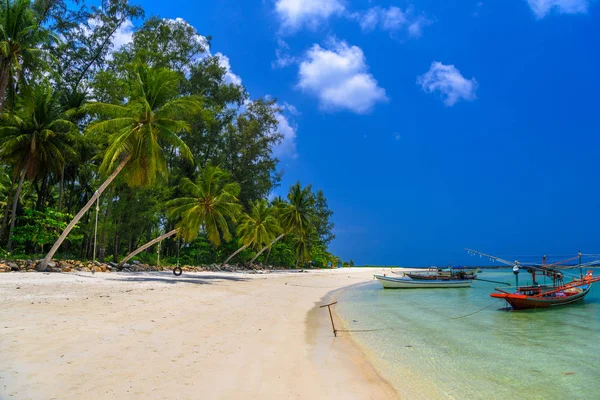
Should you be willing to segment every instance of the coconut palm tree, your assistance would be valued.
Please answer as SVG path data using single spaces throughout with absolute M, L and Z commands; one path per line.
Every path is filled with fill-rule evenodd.
M 30 76 L 47 65 L 46 61 L 52 57 L 48 52 L 41 49 L 41 45 L 59 41 L 58 37 L 52 32 L 42 26 L 40 20 L 32 8 L 30 0 L 5 0 L 3 5 L 0 9 L 0 115 L 2 113 L 5 103 L 7 89 L 11 80 L 20 81 L 24 76 L 23 71 L 27 71 Z
M 231 181 L 231 175 L 217 166 L 207 165 L 195 183 L 187 178 L 182 178 L 181 189 L 187 196 L 172 200 L 167 203 L 169 207 L 169 216 L 174 217 L 180 217 L 181 219 L 177 226 L 184 241 L 190 242 L 196 239 L 201 228 L 206 232 L 208 241 L 217 247 L 221 244 L 221 235 L 224 241 L 230 241 L 232 237 L 229 229 L 228 220 L 235 222 L 242 209 L 238 199 L 240 188 L 239 183 Z
M 288 202 L 283 202 L 279 201 L 275 204 L 278 210 L 279 223 L 282 229 L 282 233 L 267 246 L 261 249 L 249 263 L 252 263 L 267 249 L 286 235 L 292 233 L 301 238 L 307 234 L 313 223 L 314 217 L 314 198 L 310 186 L 302 188 L 298 181 L 296 184 L 291 187 L 287 196 Z
M 184 177 L 180 185 L 182 191 L 187 196 L 172 200 L 167 203 L 170 217 L 180 218 L 179 222 L 174 229 L 145 244 L 128 255 L 120 262 L 120 266 L 139 253 L 158 242 L 176 234 L 183 238 L 187 242 L 191 242 L 196 239 L 201 229 L 205 231 L 208 239 L 213 245 L 218 247 L 221 243 L 221 237 L 226 241 L 231 240 L 232 236 L 229 229 L 229 221 L 235 222 L 242 208 L 237 197 L 240 192 L 240 185 L 232 181 L 229 174 L 217 166 L 208 165 L 202 172 L 195 183 Z
M 38 269 L 43 270 L 69 233 L 80 219 L 118 174 L 122 171 L 126 182 L 131 186 L 151 185 L 161 176 L 167 178 L 167 167 L 163 147 L 168 146 L 176 148 L 178 155 L 192 162 L 192 156 L 188 146 L 179 138 L 178 133 L 191 130 L 186 120 L 201 111 L 201 104 L 198 99 L 191 97 L 178 97 L 180 75 L 168 69 L 152 69 L 146 66 L 138 66 L 131 80 L 131 98 L 125 105 L 118 105 L 102 103 L 92 103 L 85 106 L 88 113 L 104 118 L 91 124 L 87 131 L 88 135 L 107 135 L 108 144 L 99 172 L 110 174 L 84 207 L 80 210 L 55 243 L 42 262 L 38 265 Z
M 16 111 L 4 114 L 2 118 L 3 123 L 0 127 L 0 159 L 15 167 L 15 172 L 19 178 L 13 201 L 8 243 L 7 247 L 10 252 L 12 233 L 16 218 L 16 212 L 22 187 L 25 179 L 34 180 L 47 171 L 59 174 L 65 164 L 65 160 L 77 156 L 71 145 L 77 139 L 78 127 L 66 118 L 51 88 L 46 85 L 39 85 L 32 91 L 26 91 Z
M 275 214 L 275 208 L 269 205 L 267 200 L 262 199 L 251 203 L 251 210 L 249 214 L 243 214 L 237 229 L 237 235 L 239 236 L 242 246 L 225 260 L 222 265 L 226 264 L 239 253 L 249 247 L 261 250 L 264 246 L 273 241 L 276 236 L 281 230 L 279 223 Z

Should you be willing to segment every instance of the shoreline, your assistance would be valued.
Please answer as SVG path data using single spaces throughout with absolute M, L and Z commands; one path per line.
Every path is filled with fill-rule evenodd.
M 331 291 L 370 280 L 375 269 L 345 268 L 341 269 L 271 274 L 209 273 L 184 274 L 180 279 L 168 273 L 121 274 L 81 274 L 8 273 L 0 275 L 1 320 L 0 333 L 0 397 L 40 399 L 59 398 L 165 398 L 177 393 L 180 398 L 197 398 L 199 392 L 208 398 L 240 398 L 245 397 L 280 398 L 398 398 L 390 385 L 377 374 L 368 361 L 347 338 L 333 338 L 328 315 L 314 312 Z
M 327 308 L 320 309 L 321 305 L 336 301 L 336 295 L 353 286 L 365 283 L 359 282 L 330 291 L 313 307 L 307 316 L 306 326 L 307 332 L 307 342 L 312 346 L 314 362 L 318 365 L 326 364 L 326 358 L 334 356 L 346 365 L 359 373 L 366 381 L 373 385 L 370 392 L 363 390 L 356 394 L 356 389 L 352 390 L 359 399 L 365 398 L 378 399 L 401 399 L 400 395 L 397 389 L 381 375 L 363 347 L 359 345 L 349 332 L 345 332 L 349 327 L 347 323 L 339 314 L 333 306 L 331 310 L 338 335 L 334 336 Z M 336 393 L 331 393 L 331 398 L 335 398 Z M 317 343 L 318 339 L 322 339 L 321 343 Z M 352 384 L 352 380 L 348 379 L 349 383 Z M 378 388 L 375 392 L 374 387 Z M 363 389 L 367 387 L 362 385 Z
M 366 344 L 362 343 L 355 333 L 350 331 L 351 327 L 350 321 L 345 319 L 335 306 L 332 311 L 335 322 L 341 324 L 338 330 L 343 330 L 342 336 L 338 335 L 338 339 L 342 339 L 346 342 L 346 346 L 350 347 L 360 358 L 363 372 L 366 376 L 377 379 L 381 385 L 387 387 L 388 393 L 393 394 L 392 398 L 399 399 L 430 399 L 445 398 L 435 391 L 430 390 L 430 388 L 422 386 L 416 386 L 409 382 L 420 382 L 428 378 L 424 376 L 418 376 L 413 370 L 401 365 L 392 365 L 375 352 Z M 341 287 L 330 292 L 323 300 L 327 303 L 334 301 L 355 286 L 363 285 L 369 283 L 369 279 L 365 281 Z M 397 271 L 408 272 L 418 271 L 420 269 L 412 268 L 398 268 L 386 269 L 380 268 L 378 272 L 390 274 L 392 269 Z M 402 380 L 398 381 L 397 377 L 399 369 L 401 370 Z M 327 327 L 331 335 L 331 325 L 328 319 Z M 403 379 L 408 377 L 408 381 Z M 390 373 L 393 369 L 394 373 Z

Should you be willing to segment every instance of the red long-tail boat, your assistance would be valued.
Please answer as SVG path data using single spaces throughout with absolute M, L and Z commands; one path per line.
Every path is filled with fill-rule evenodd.
M 536 308 L 546 308 L 571 304 L 583 300 L 585 296 L 589 293 L 594 282 L 600 281 L 600 277 L 593 277 L 593 271 L 589 270 L 583 278 L 575 279 L 571 282 L 557 286 L 542 286 L 542 285 L 518 287 L 515 293 L 510 293 L 498 288 L 494 289 L 501 293 L 492 293 L 491 297 L 505 300 L 516 310 L 520 310 Z
M 512 293 L 500 288 L 495 289 L 498 293 L 491 293 L 491 297 L 504 300 L 515 310 L 546 308 L 571 304 L 583 300 L 590 291 L 593 283 L 600 281 L 600 277 L 593 277 L 593 270 L 588 270 L 584 277 L 582 268 L 599 264 L 598 260 L 581 265 L 581 252 L 577 257 L 547 266 L 545 255 L 541 266 L 529 265 L 519 267 L 519 263 L 515 261 L 513 271 L 517 279 L 517 289 Z M 579 258 L 579 264 L 575 268 L 579 267 L 580 271 L 579 277 L 575 277 L 571 282 L 564 283 L 564 273 L 555 267 L 561 263 L 573 260 Z M 521 268 L 532 274 L 532 286 L 518 286 L 518 275 Z M 541 285 L 536 282 L 536 274 L 552 278 L 552 285 Z M 478 254 L 508 265 L 513 264 L 502 259 L 472 250 L 466 249 L 472 254 Z

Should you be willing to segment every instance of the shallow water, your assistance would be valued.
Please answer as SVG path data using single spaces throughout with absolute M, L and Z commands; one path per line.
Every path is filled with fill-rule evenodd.
M 600 376 L 600 284 L 596 284 L 583 302 L 568 306 L 542 310 L 506 311 L 506 302 L 488 296 L 498 284 L 475 281 L 472 288 L 432 289 L 382 289 L 377 280 L 349 288 L 336 296 L 338 300 L 337 313 L 345 320 L 349 330 L 377 330 L 372 332 L 355 332 L 351 335 L 365 350 L 385 378 L 409 399 L 505 399 L 509 398 L 540 399 L 600 399 L 598 380 Z M 514 283 L 514 276 L 510 270 L 485 270 L 479 278 Z M 530 274 L 520 274 L 520 284 L 524 284 Z

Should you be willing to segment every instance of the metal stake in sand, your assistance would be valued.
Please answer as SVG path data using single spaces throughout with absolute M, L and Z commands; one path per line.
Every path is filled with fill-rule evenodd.
M 320 308 L 327 307 L 328 309 L 331 322 L 334 335 L 334 337 L 337 337 L 337 331 L 334 324 L 330 307 L 331 306 L 338 303 L 337 302 L 337 301 L 332 303 L 320 306 Z

